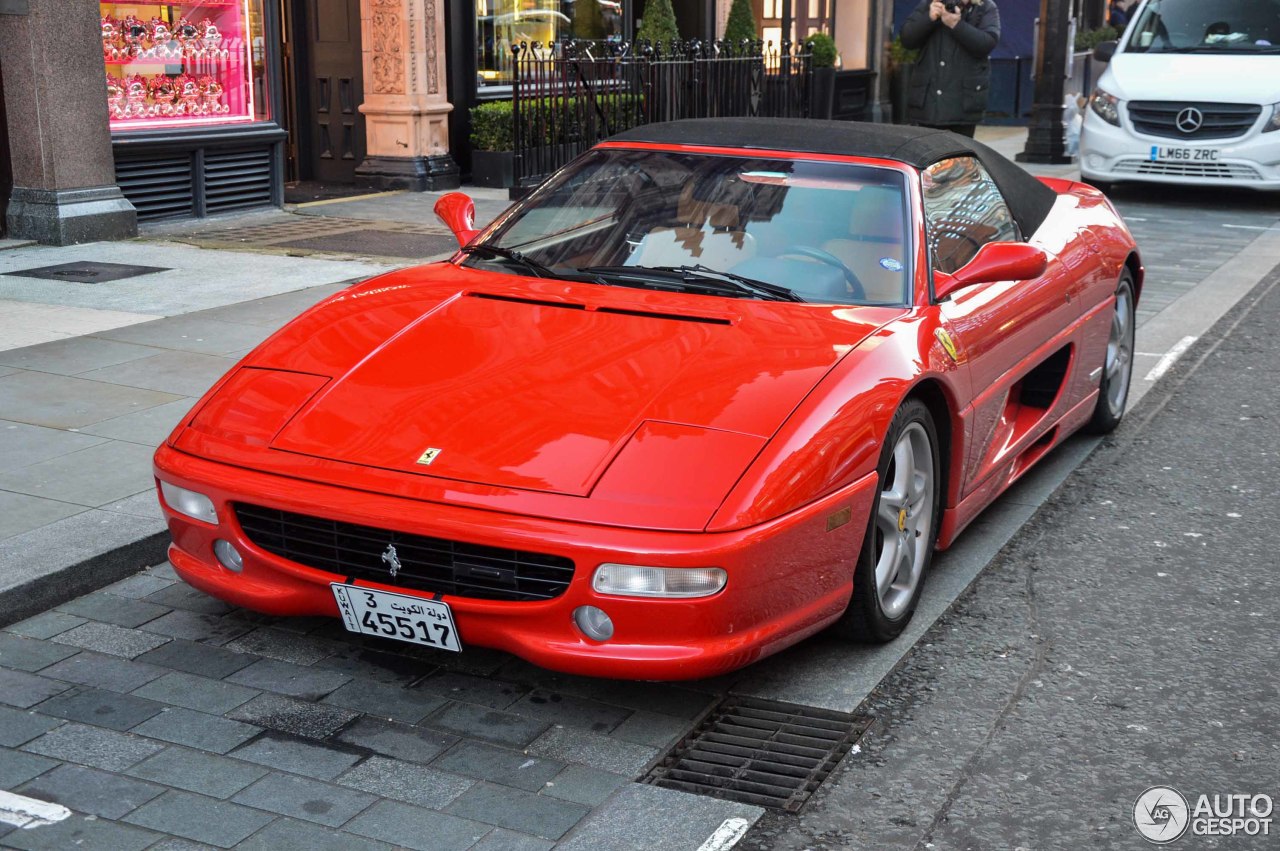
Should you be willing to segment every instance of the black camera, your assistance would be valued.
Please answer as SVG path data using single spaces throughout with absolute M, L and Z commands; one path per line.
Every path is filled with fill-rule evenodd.
M 957 3 L 948 3 L 944 4 L 944 8 L 950 13 L 954 14 L 960 12 L 961 6 Z

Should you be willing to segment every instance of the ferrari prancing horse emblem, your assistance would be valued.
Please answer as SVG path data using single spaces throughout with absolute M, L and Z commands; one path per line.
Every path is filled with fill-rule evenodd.
M 394 545 L 389 545 L 381 557 L 381 561 L 388 563 L 390 577 L 394 579 L 402 566 Z
M 423 465 L 430 465 L 443 450 L 436 448 L 427 448 L 418 459 L 416 463 Z
M 942 328 L 935 329 L 935 337 L 945 350 L 950 358 L 957 363 L 959 362 L 957 350 L 954 342 L 948 332 Z

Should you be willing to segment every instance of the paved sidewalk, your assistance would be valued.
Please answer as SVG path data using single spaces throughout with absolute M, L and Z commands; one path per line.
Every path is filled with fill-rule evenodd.
M 64 821 L 23 830 L 0 821 L 0 848 L 93 851 L 226 847 L 258 851 L 392 851 L 392 847 L 436 851 L 684 851 L 699 848 L 729 818 L 754 823 L 762 809 L 633 782 L 721 696 L 703 684 L 671 685 L 570 677 L 537 669 L 503 653 L 474 648 L 457 655 L 384 639 L 354 637 L 331 618 L 268 618 L 228 606 L 181 583 L 166 563 L 0 631 L 0 789 L 73 810 Z
M 167 536 L 154 494 L 150 454 L 213 381 L 287 320 L 342 287 L 395 268 L 448 256 L 457 243 L 430 211 L 439 194 L 388 193 L 369 198 L 306 205 L 294 211 L 267 211 L 201 221 L 148 225 L 137 240 L 56 248 L 10 241 L 0 246 L 0 623 L 7 623 L 162 560 Z M 24 271 L 91 262 L 151 267 L 154 271 L 118 280 L 86 283 L 21 275 Z M 507 206 L 504 193 L 479 191 L 477 220 L 485 223 Z

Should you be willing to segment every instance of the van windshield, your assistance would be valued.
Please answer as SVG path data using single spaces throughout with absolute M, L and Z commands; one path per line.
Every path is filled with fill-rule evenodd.
M 1155 53 L 1280 53 L 1280 0 L 1153 0 L 1145 6 L 1127 34 L 1126 52 Z

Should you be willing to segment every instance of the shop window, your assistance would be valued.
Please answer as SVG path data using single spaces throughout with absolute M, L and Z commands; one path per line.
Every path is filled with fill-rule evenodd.
M 605 41 L 617 41 L 622 39 L 622 0 L 476 0 L 477 70 L 479 86 L 511 85 L 513 78 L 512 45 L 521 43 L 546 45 L 565 39 Z
M 105 2 L 100 4 L 103 55 L 106 69 L 106 94 L 112 131 L 252 122 L 269 118 L 264 76 L 263 0 L 190 0 L 186 2 Z

